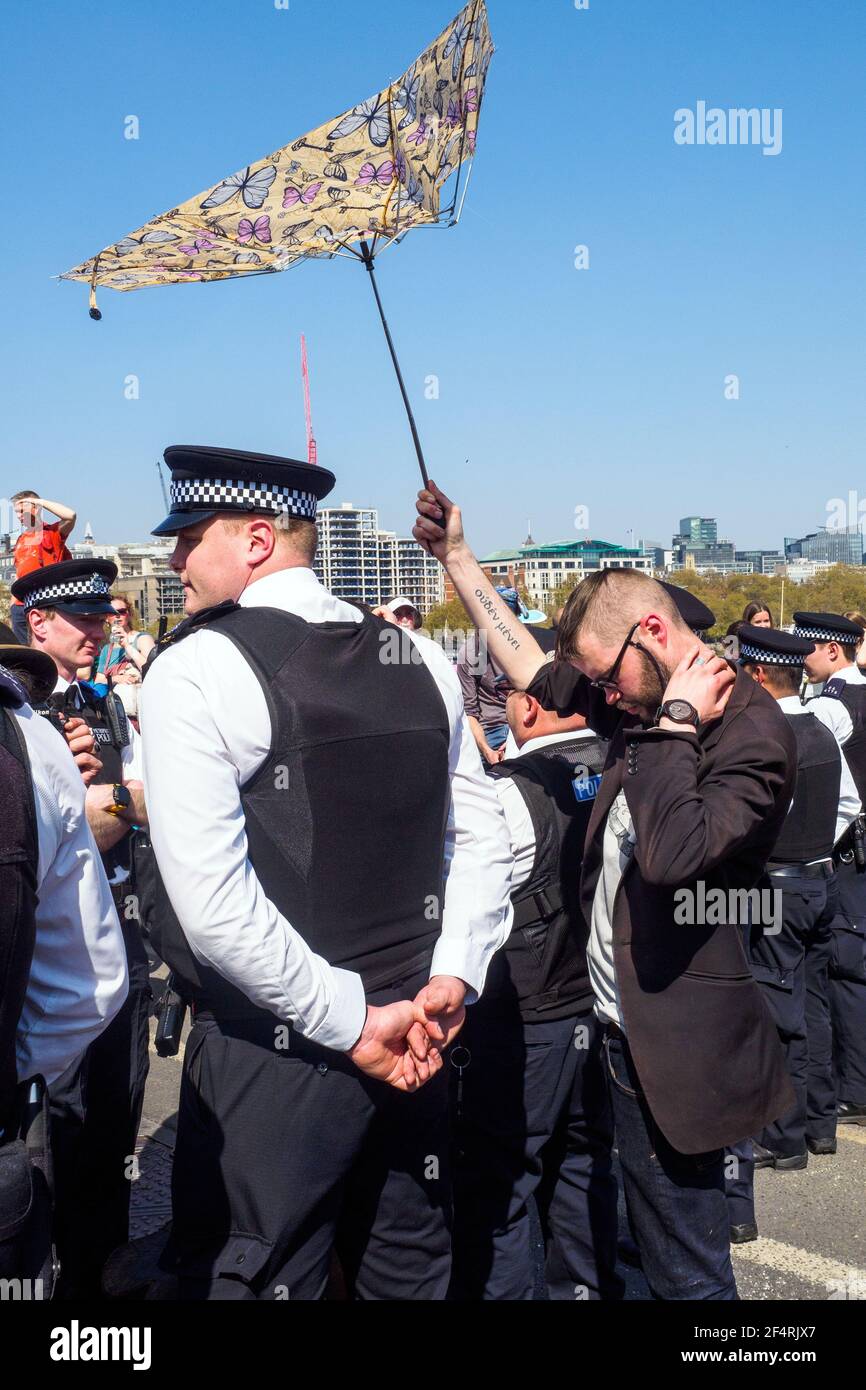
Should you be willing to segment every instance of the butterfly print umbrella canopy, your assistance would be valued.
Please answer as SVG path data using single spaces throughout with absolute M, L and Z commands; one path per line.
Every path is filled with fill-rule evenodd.
M 462 167 L 474 154 L 485 80 L 493 48 L 484 0 L 472 0 L 403 75 L 372 97 L 149 222 L 58 278 L 89 283 L 91 317 L 99 318 L 95 295 L 97 285 L 123 291 L 163 284 L 216 281 L 239 276 L 280 271 L 311 257 L 345 255 L 362 261 L 368 269 L 411 424 L 422 471 L 426 475 L 417 434 L 373 274 L 373 257 L 411 228 L 427 225 L 453 225 L 459 215 Z M 455 173 L 447 204 L 442 206 L 441 191 Z

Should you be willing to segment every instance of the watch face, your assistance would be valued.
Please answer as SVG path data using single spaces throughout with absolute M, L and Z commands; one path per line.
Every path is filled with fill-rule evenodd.
M 692 722 L 696 713 L 690 703 L 684 700 L 675 699 L 667 703 L 666 710 L 668 717 L 676 721 L 688 722 Z
M 113 790 L 115 806 L 125 809 L 129 808 L 131 804 L 131 795 L 126 787 L 120 785 L 116 785 Z

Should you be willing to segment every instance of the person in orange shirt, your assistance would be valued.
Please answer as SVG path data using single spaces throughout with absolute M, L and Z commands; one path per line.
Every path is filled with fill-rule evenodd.
M 11 499 L 22 529 L 15 543 L 14 552 L 16 578 L 20 578 L 38 568 L 73 559 L 65 541 L 76 523 L 76 511 L 62 504 L 42 498 L 32 490 L 26 489 L 15 493 Z M 26 618 L 20 601 L 13 599 L 10 615 L 12 626 L 19 641 L 26 644 L 28 640 Z M 58 517 L 58 523 L 43 522 L 41 515 L 43 509 Z

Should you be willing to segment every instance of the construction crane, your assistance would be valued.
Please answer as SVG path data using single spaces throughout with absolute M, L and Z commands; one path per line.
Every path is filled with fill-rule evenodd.
M 312 427 L 308 364 L 305 336 L 301 334 L 301 352 L 302 374 L 304 389 L 305 417 L 306 423 L 308 462 L 313 465 L 317 465 L 317 447 Z
M 170 505 L 163 474 L 161 461 L 157 459 L 156 466 L 158 473 L 162 495 L 165 507 L 166 513 L 170 513 Z

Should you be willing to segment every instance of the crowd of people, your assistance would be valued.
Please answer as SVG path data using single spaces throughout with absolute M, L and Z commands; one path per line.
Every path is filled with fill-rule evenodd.
M 171 1226 L 125 1292 L 184 1301 L 269 1299 L 528 1300 L 539 1295 L 532 1211 L 544 1235 L 543 1286 L 550 1300 L 622 1300 L 622 1261 L 640 1265 L 655 1299 L 736 1300 L 731 1245 L 758 1239 L 753 1170 L 837 1162 L 837 1125 L 866 1125 L 866 677 L 857 664 L 866 623 L 861 614 L 797 613 L 788 632 L 756 601 L 735 626 L 736 656 L 704 640 L 715 615 L 684 590 L 629 570 L 606 570 L 582 580 L 547 629 L 511 587 L 493 587 L 466 542 L 459 509 L 432 483 L 418 497 L 415 537 L 444 566 L 476 629 L 453 665 L 423 630 L 423 616 L 404 594 L 376 611 L 332 596 L 314 576 L 316 506 L 335 485 L 326 468 L 234 450 L 170 447 L 171 509 L 153 534 L 171 536 L 187 614 L 158 644 L 140 626 L 111 562 L 70 557 L 74 511 L 28 490 L 12 498 L 20 522 L 11 624 L 0 639 L 0 1234 L 0 1278 L 38 1278 L 57 1299 L 103 1298 L 106 1262 L 129 1240 L 129 1195 L 149 1062 L 153 964 L 170 968 L 160 1035 L 167 1052 L 181 1046 L 179 1014 L 188 1009 L 173 1165 Z M 50 1156 L 34 1142 L 36 1114 L 49 1116 Z

